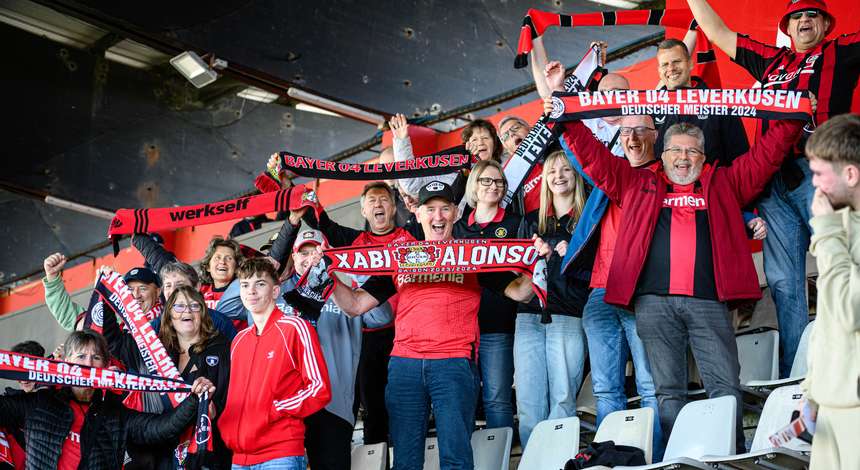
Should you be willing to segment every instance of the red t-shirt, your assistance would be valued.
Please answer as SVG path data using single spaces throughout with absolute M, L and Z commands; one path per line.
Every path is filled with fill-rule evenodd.
M 81 459 L 81 439 L 80 434 L 83 426 L 86 413 L 90 405 L 71 400 L 70 405 L 73 412 L 73 421 L 70 431 L 63 444 L 58 464 L 58 470 L 77 470 Z
M 524 197 L 525 214 L 540 209 L 540 191 L 542 179 L 543 163 L 536 163 L 527 177 L 523 182 L 522 188 Z

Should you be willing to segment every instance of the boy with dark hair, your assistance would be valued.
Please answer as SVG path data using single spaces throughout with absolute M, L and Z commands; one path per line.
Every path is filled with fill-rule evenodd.
M 223 440 L 234 453 L 233 468 L 305 470 L 306 466 L 304 454 L 304 418 L 323 408 L 331 399 L 329 379 L 316 332 L 304 319 L 285 315 L 274 303 L 281 293 L 274 264 L 265 259 L 253 258 L 242 262 L 237 271 L 242 303 L 252 316 L 253 323 L 234 338 L 231 348 L 232 367 L 226 406 L 219 422 Z

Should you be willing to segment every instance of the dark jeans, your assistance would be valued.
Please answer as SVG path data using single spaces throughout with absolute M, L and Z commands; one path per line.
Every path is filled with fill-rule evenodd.
M 390 419 L 391 436 L 394 449 L 394 470 L 419 470 L 423 468 L 425 444 L 430 409 L 432 405 L 437 431 L 441 470 L 472 470 L 474 466 L 470 440 L 474 427 L 474 418 L 480 384 L 476 364 L 467 358 L 437 359 L 412 359 L 392 356 L 389 363 L 389 381 L 385 391 Z
M 326 410 L 323 409 L 305 418 L 305 446 L 309 465 L 315 470 L 341 470 L 350 468 L 351 462 L 351 445 L 353 426 L 349 422 Z
M 739 365 L 736 341 L 730 313 L 724 303 L 716 301 L 684 296 L 673 296 L 642 295 L 635 300 L 635 314 L 638 334 L 644 344 L 650 365 L 659 405 L 659 415 L 664 438 L 667 442 L 678 414 L 687 401 L 687 346 L 691 348 L 709 398 L 724 396 L 734 396 L 737 401 L 736 426 L 736 443 L 738 453 L 744 452 L 745 448 L 742 424 L 742 396 L 739 383 Z
M 360 401 L 366 412 L 364 419 L 364 444 L 371 444 L 383 442 L 388 442 L 389 429 L 388 424 L 389 419 L 385 403 L 385 389 L 387 382 L 389 356 L 393 347 L 394 327 L 373 331 L 363 332 L 361 355 L 357 372 L 358 394 Z

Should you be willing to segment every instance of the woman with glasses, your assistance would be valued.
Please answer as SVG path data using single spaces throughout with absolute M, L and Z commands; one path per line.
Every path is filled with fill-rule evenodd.
M 229 343 L 223 335 L 216 329 L 210 316 L 203 295 L 191 286 L 180 286 L 174 290 L 167 301 L 158 336 L 185 381 L 190 382 L 201 376 L 209 379 L 216 387 L 215 395 L 211 397 L 210 417 L 213 424 L 224 407 L 228 388 L 230 365 Z M 120 330 L 115 315 L 104 315 L 104 333 L 112 352 L 128 369 L 139 373 L 150 374 L 142 358 L 134 339 L 130 333 Z M 230 468 L 231 454 L 222 441 L 218 429 L 214 427 L 213 440 L 214 452 L 208 453 L 204 464 L 211 469 Z M 187 451 L 187 443 L 177 440 L 153 452 L 158 456 L 157 469 L 177 468 L 175 453 L 181 454 Z M 199 455 L 187 455 L 186 466 L 192 467 L 187 459 L 198 459 Z
M 581 317 L 589 293 L 588 282 L 594 252 L 581 256 L 584 269 L 569 271 L 567 276 L 560 269 L 571 235 L 582 213 L 588 195 L 582 178 L 573 169 L 564 152 L 559 150 L 551 153 L 545 160 L 540 193 L 540 209 L 526 216 L 524 236 L 538 235 L 553 248 L 547 260 L 547 303 L 545 313 L 536 301 L 520 305 L 516 321 L 516 332 L 514 342 L 515 383 L 526 385 L 517 388 L 517 403 L 520 438 L 524 449 L 535 425 L 544 420 L 574 416 L 576 412 L 576 395 L 582 380 L 585 357 L 585 340 Z
M 482 293 L 478 316 L 480 337 L 478 355 L 482 386 L 482 402 L 488 428 L 513 427 L 513 405 L 512 401 L 514 328 L 517 306 L 516 302 L 485 288 Z M 461 218 L 454 227 L 454 237 L 459 238 L 492 238 L 496 239 L 517 238 L 521 217 L 500 207 L 500 203 L 507 189 L 507 183 L 500 164 L 494 160 L 483 160 L 475 164 L 467 180 L 464 198 L 472 210 L 469 215 Z

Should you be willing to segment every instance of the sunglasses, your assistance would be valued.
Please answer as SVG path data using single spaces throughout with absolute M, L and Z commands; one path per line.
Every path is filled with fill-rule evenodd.
M 805 11 L 800 11 L 792 13 L 789 18 L 793 20 L 800 20 L 805 14 L 807 18 L 813 19 L 817 18 L 820 14 L 820 12 L 816 10 L 807 10 Z

